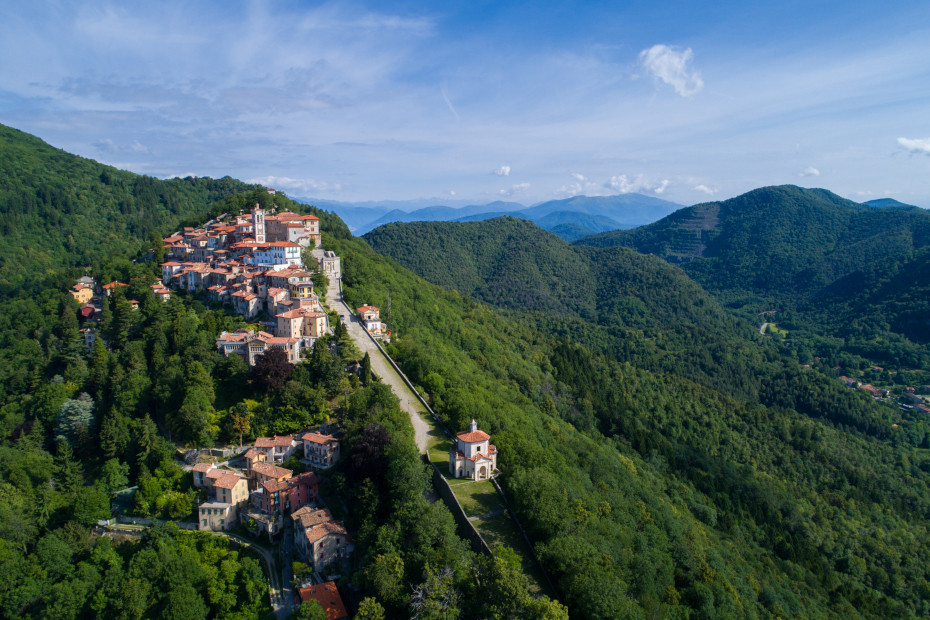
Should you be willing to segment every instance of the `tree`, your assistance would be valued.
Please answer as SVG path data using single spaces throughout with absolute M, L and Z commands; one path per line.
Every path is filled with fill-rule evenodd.
M 261 355 L 257 356 L 252 371 L 252 376 L 257 385 L 266 393 L 281 389 L 288 379 L 293 371 L 293 367 L 288 360 L 287 353 L 281 348 L 273 347 Z
M 316 600 L 311 600 L 303 602 L 288 615 L 288 620 L 326 620 L 327 616 L 326 612 Z
M 362 385 L 367 387 L 373 379 L 373 375 L 371 367 L 371 359 L 369 354 L 367 351 L 361 361 L 361 381 Z
M 243 435 L 250 433 L 250 425 L 253 414 L 251 408 L 244 402 L 239 402 L 230 409 L 230 417 L 233 430 L 239 434 L 239 444 L 241 449 L 243 441 Z
M 360 602 L 358 610 L 354 620 L 385 620 L 385 611 L 383 606 L 375 599 L 371 597 L 366 597 Z
M 86 393 L 82 393 L 75 399 L 68 399 L 61 406 L 55 430 L 56 436 L 65 438 L 72 446 L 77 444 L 80 440 L 90 434 L 95 424 L 94 407 L 94 400 Z
M 460 595 L 454 584 L 454 574 L 451 568 L 447 566 L 440 570 L 432 573 L 427 567 L 426 579 L 420 584 L 414 587 L 409 606 L 411 611 L 411 618 L 421 618 L 433 620 L 453 620 L 460 615 L 459 603 Z

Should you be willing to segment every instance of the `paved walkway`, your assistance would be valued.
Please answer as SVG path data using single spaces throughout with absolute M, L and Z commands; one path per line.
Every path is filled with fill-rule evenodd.
M 362 353 L 369 353 L 373 373 L 379 377 L 381 381 L 390 386 L 400 401 L 400 408 L 409 414 L 414 429 L 416 443 L 421 453 L 425 453 L 429 448 L 431 432 L 436 433 L 425 418 L 430 415 L 373 341 L 354 312 L 343 300 L 338 278 L 331 278 L 326 296 L 326 302 L 329 307 L 336 310 L 341 316 L 348 329 L 349 334 Z

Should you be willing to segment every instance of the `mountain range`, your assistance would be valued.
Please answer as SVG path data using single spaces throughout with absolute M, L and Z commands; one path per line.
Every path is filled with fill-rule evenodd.
M 571 240 L 596 233 L 639 226 L 655 221 L 680 208 L 679 204 L 636 193 L 613 196 L 578 196 L 539 203 L 528 207 L 520 203 L 500 201 L 482 204 L 420 206 L 423 201 L 371 203 L 348 203 L 314 199 L 302 199 L 311 204 L 335 212 L 347 223 L 355 234 L 363 234 L 386 223 L 424 221 L 478 221 L 506 215 L 532 221 L 545 230 L 550 230 L 564 239 Z

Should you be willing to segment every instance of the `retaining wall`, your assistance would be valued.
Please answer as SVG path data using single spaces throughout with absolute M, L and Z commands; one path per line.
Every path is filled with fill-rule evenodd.
M 456 523 L 459 536 L 464 539 L 469 541 L 473 550 L 491 556 L 490 548 L 468 519 L 450 486 L 435 464 L 431 462 L 427 453 L 421 457 L 430 466 L 433 486 L 440 497 L 449 509 Z

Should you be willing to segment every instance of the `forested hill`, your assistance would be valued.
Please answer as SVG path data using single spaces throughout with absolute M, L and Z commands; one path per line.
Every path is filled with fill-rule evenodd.
M 121 170 L 56 149 L 38 138 L 0 124 L 0 292 L 8 292 L 52 269 L 89 266 L 102 256 L 135 255 L 153 234 L 161 236 L 187 218 L 204 213 L 216 202 L 253 187 L 233 179 L 192 178 L 161 180 Z
M 930 602 L 923 591 L 894 596 L 891 584 L 924 578 L 919 558 L 929 556 L 926 519 L 930 512 L 930 464 L 919 420 L 891 423 L 898 415 L 811 369 L 804 369 L 766 344 L 743 337 L 738 320 L 722 333 L 721 307 L 678 269 L 625 249 L 570 251 L 564 243 L 521 222 L 504 219 L 472 225 L 427 223 L 387 226 L 366 236 L 369 244 L 430 278 L 507 305 L 506 315 L 490 314 L 468 297 L 437 302 L 432 287 L 403 285 L 407 275 L 354 245 L 343 247 L 349 298 L 385 306 L 388 285 L 393 295 L 392 325 L 401 333 L 396 350 L 406 373 L 434 395 L 437 410 L 454 427 L 475 416 L 497 438 L 500 455 L 509 454 L 502 479 L 576 617 L 881 617 L 930 613 Z M 596 294 L 574 308 L 570 294 L 597 281 Z M 527 278 L 515 291 L 505 273 Z M 533 298 L 549 304 L 550 311 L 532 311 Z M 567 305 L 559 310 L 550 301 L 560 294 Z M 617 312 L 604 312 L 600 304 L 616 303 Z M 906 501 L 893 497 L 908 488 Z
M 608 232 L 578 240 L 578 244 L 600 247 L 623 245 L 676 262 L 686 262 L 686 271 L 710 290 L 746 289 L 763 294 L 807 296 L 845 277 L 855 274 L 871 282 L 879 273 L 888 274 L 910 260 L 930 243 L 930 212 L 914 207 L 868 207 L 842 198 L 826 190 L 781 186 L 761 188 L 723 202 L 707 203 L 683 209 L 653 224 L 632 230 Z

